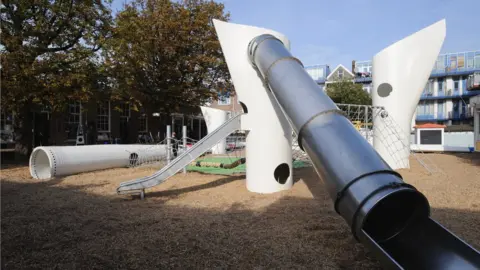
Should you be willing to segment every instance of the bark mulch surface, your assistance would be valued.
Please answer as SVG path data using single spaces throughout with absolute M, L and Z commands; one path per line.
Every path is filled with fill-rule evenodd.
M 151 174 L 158 168 L 115 169 L 81 174 L 45 181 L 31 179 L 26 166 L 14 166 L 1 169 L 1 269 L 41 268 L 76 269 L 114 269 L 118 268 L 155 269 L 177 268 L 188 269 L 232 268 L 237 269 L 305 268 L 312 269 L 379 269 L 380 265 L 369 251 L 354 240 L 346 223 L 334 212 L 331 200 L 312 168 L 295 169 L 295 184 L 291 190 L 268 195 L 249 193 L 245 186 L 245 175 L 209 175 L 197 173 L 179 174 L 161 185 L 147 191 L 146 200 L 116 194 L 116 188 L 120 182 Z M 472 154 L 426 154 L 444 173 L 429 174 L 412 157 L 410 170 L 399 170 L 406 182 L 413 184 L 428 197 L 432 208 L 432 216 L 449 229 L 474 247 L 480 249 L 480 156 Z

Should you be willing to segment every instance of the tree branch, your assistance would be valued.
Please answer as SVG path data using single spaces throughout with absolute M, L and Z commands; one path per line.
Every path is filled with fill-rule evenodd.
M 84 29 L 83 27 L 74 38 L 74 39 L 70 41 L 70 43 L 66 45 L 61 47 L 51 48 L 39 48 L 39 50 L 38 51 L 42 53 L 53 52 L 64 51 L 69 49 L 76 45 L 78 41 L 82 38 Z

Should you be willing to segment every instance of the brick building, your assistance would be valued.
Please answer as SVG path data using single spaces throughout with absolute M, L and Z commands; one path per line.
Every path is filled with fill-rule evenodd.
M 242 103 L 239 101 L 238 96 L 233 93 L 233 94 L 220 95 L 217 100 L 212 100 L 212 102 L 208 105 L 211 107 L 231 112 L 242 112 L 243 110 Z
M 123 143 L 121 144 L 145 142 L 145 138 L 153 138 L 155 143 L 166 139 L 166 127 L 170 124 L 180 140 L 182 133 L 182 126 L 186 124 L 188 137 L 198 141 L 207 134 L 206 124 L 199 109 L 197 113 L 183 114 L 179 113 L 168 115 L 152 112 L 147 112 L 141 109 L 137 111 L 127 104 L 111 101 L 99 102 L 91 101 L 87 103 L 74 102 L 68 105 L 64 112 L 50 112 L 46 110 L 39 110 L 32 112 L 33 124 L 33 147 L 44 145 L 75 145 L 78 128 L 82 127 L 86 144 Z M 7 136 L 12 132 L 15 119 L 14 115 L 7 112 L 1 112 L 2 124 L 1 128 L 2 134 L 2 149 L 7 142 L 12 140 L 14 136 Z
M 78 128 L 82 127 L 86 144 L 119 143 L 123 144 L 145 142 L 145 138 L 153 138 L 156 143 L 166 139 L 166 126 L 171 124 L 172 130 L 176 132 L 178 139 L 182 137 L 182 125 L 187 126 L 187 136 L 195 140 L 201 139 L 208 133 L 205 122 L 200 110 L 192 114 L 174 113 L 169 116 L 153 112 L 146 112 L 141 108 L 136 112 L 130 105 L 119 102 L 109 101 L 98 102 L 90 101 L 86 103 L 74 102 L 69 104 L 64 112 L 50 112 L 46 110 L 38 110 L 33 113 L 33 147 L 44 145 L 75 145 Z M 239 112 L 243 111 L 242 105 L 235 94 L 220 95 L 217 100 L 212 101 L 209 106 L 231 112 Z M 2 112 L 2 132 L 9 132 L 13 129 L 14 115 Z M 2 135 L 2 144 L 6 139 Z

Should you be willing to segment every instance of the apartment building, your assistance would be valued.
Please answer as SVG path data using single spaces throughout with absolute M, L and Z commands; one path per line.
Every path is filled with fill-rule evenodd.
M 416 122 L 421 123 L 428 122 L 442 124 L 449 126 L 465 124 L 469 125 L 473 124 L 473 115 L 470 110 L 469 103 L 469 98 L 476 95 L 480 94 L 480 91 L 467 91 L 467 77 L 475 72 L 480 71 L 480 51 L 470 51 L 468 52 L 448 53 L 439 55 L 433 69 L 429 80 L 423 92 L 416 111 Z M 355 83 L 362 84 L 362 88 L 370 94 L 372 90 L 372 61 L 352 61 L 352 72 L 356 78 L 352 79 Z M 306 70 L 319 85 L 322 90 L 330 82 L 330 68 L 326 65 L 305 66 Z M 334 69 L 337 72 L 344 72 L 345 67 L 341 66 Z

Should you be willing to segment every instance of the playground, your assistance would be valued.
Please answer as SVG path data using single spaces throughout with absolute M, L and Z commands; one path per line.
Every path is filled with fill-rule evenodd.
M 294 169 L 294 184 L 291 190 L 265 195 L 249 192 L 245 187 L 245 174 L 215 175 L 195 172 L 179 173 L 170 180 L 149 190 L 144 201 L 125 195 L 120 197 L 115 191 L 120 182 L 152 174 L 157 168 L 151 166 L 113 169 L 75 175 L 44 181 L 32 180 L 27 166 L 2 168 L 1 178 L 2 212 L 2 269 L 37 268 L 77 268 L 81 269 L 148 268 L 164 269 L 169 268 L 239 268 L 244 269 L 275 268 L 358 269 L 379 269 L 380 265 L 367 248 L 354 239 L 349 227 L 334 210 L 331 199 L 312 167 Z M 430 174 L 411 156 L 411 169 L 399 169 L 406 182 L 412 184 L 428 197 L 433 217 L 454 233 L 476 248 L 480 248 L 480 232 L 474 229 L 480 222 L 480 198 L 477 192 L 480 188 L 480 154 L 427 154 L 444 172 Z
M 166 125 L 165 140 L 153 145 L 84 145 L 85 139 L 81 126 L 77 131 L 76 146 L 40 146 L 32 150 L 28 166 L 13 165 L 2 169 L 2 268 L 77 268 L 82 269 L 153 268 L 157 269 L 226 268 L 256 269 L 262 268 L 365 269 L 475 269 L 480 268 L 480 233 L 476 228 L 480 222 L 480 157 L 478 153 L 425 153 L 411 146 L 412 121 L 422 90 L 440 51 L 446 35 L 446 20 L 441 20 L 385 48 L 373 57 L 372 105 L 335 103 L 305 70 L 303 63 L 291 54 L 289 38 L 272 30 L 236 24 L 214 19 L 213 23 L 242 111 L 234 113 L 204 105 L 200 106 L 208 133 L 198 140 L 188 136 L 188 128 L 183 123 L 181 141 L 170 125 Z M 430 145 L 443 145 L 443 130 L 419 132 L 420 142 Z M 415 62 L 415 72 L 397 73 L 399 67 L 411 67 Z

